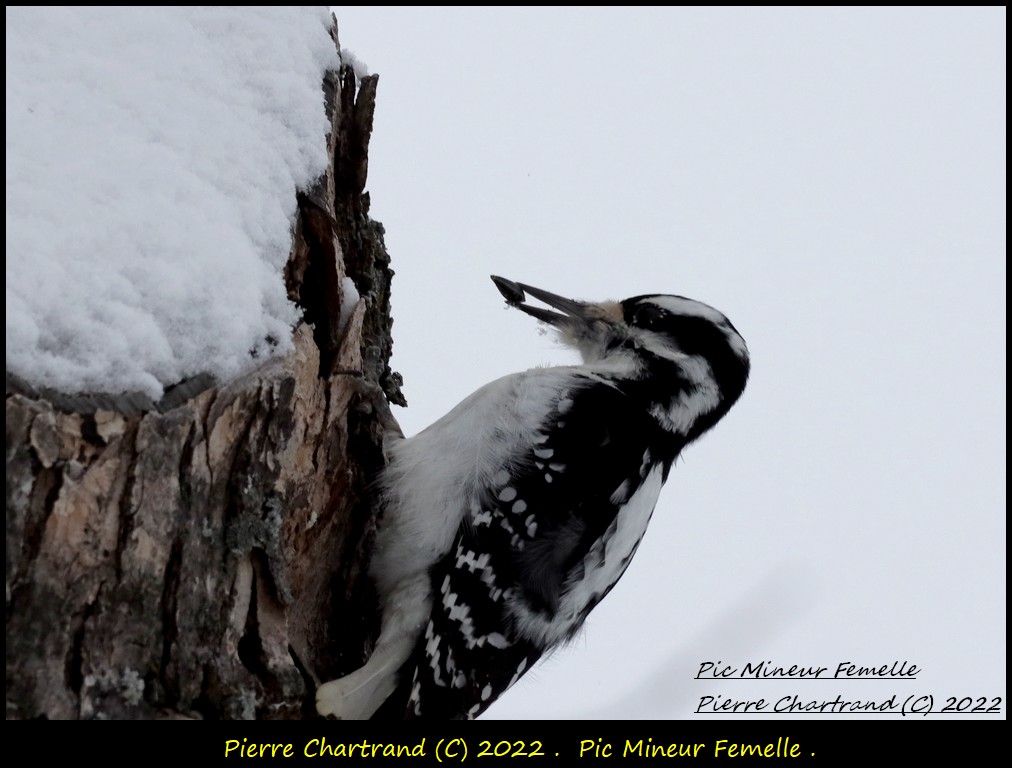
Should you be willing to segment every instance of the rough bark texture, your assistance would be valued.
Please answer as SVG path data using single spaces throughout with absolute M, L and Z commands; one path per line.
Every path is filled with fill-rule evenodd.
M 358 81 L 346 67 L 324 81 L 331 118 L 331 168 L 316 188 L 301 195 L 286 280 L 289 294 L 304 310 L 304 322 L 294 329 L 295 350 L 232 382 L 216 385 L 200 377 L 174 388 L 157 404 L 138 396 L 71 396 L 39 391 L 7 376 L 6 702 L 8 718 L 287 718 L 312 716 L 315 683 L 358 667 L 376 628 L 375 601 L 363 569 L 375 523 L 364 488 L 381 462 L 381 430 L 348 371 L 361 371 L 399 403 L 398 377 L 389 371 L 390 339 L 389 296 L 391 272 L 380 225 L 370 220 L 364 187 L 376 87 L 375 76 Z M 352 278 L 361 297 L 344 328 L 339 322 L 344 276 Z

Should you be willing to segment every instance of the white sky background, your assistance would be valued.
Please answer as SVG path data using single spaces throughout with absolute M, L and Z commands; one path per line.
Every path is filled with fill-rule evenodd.
M 396 414 L 409 435 L 421 430 L 478 386 L 510 371 L 573 360 L 522 313 L 507 311 L 487 275 L 495 273 L 580 299 L 622 298 L 645 292 L 679 292 L 725 311 L 751 345 L 752 379 L 739 405 L 674 468 L 638 557 L 575 642 L 529 674 L 488 713 L 500 717 L 685 717 L 704 694 L 768 700 L 796 692 L 805 700 L 933 693 L 940 708 L 947 696 L 1005 696 L 1005 8 L 957 10 L 419 10 L 337 7 L 341 41 L 381 77 L 369 177 L 374 216 L 385 224 L 394 268 L 395 368 L 404 374 L 410 407 Z M 709 683 L 691 681 L 701 661 L 829 665 L 848 660 L 871 666 L 907 659 L 923 669 L 917 682 Z

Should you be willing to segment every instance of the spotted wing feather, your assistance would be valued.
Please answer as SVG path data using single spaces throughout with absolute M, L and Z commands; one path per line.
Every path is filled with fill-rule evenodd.
M 605 382 L 589 378 L 554 402 L 540 432 L 508 463 L 465 516 L 449 554 L 432 568 L 433 610 L 412 657 L 403 670 L 399 695 L 392 696 L 381 715 L 436 718 L 477 716 L 533 666 L 541 656 L 576 633 L 589 612 L 624 572 L 636 544 L 621 557 L 609 547 L 610 539 L 622 535 L 620 510 L 642 487 L 652 467 L 662 466 L 664 477 L 681 446 L 619 388 Z M 602 588 L 586 594 L 579 593 L 588 569 L 606 569 Z M 551 636 L 537 630 L 540 623 L 553 628 Z M 623 532 L 638 539 L 642 531 Z M 606 562 L 611 555 L 622 562 Z

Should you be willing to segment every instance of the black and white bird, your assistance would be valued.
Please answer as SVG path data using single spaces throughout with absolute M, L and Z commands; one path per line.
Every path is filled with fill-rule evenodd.
M 703 303 L 675 295 L 641 295 L 619 302 L 586 303 L 492 276 L 509 304 L 557 329 L 562 340 L 582 353 L 581 365 L 536 368 L 496 380 L 478 390 L 433 425 L 412 438 L 392 437 L 385 448 L 388 463 L 380 479 L 381 520 L 370 569 L 384 604 L 381 632 L 369 662 L 346 677 L 323 684 L 316 695 L 319 714 L 347 718 L 390 717 L 472 718 L 480 714 L 546 654 L 575 635 L 590 612 L 623 575 L 644 534 L 662 486 L 679 452 L 715 425 L 742 395 L 751 365 L 745 341 L 725 315 Z M 528 293 L 552 309 L 529 306 Z

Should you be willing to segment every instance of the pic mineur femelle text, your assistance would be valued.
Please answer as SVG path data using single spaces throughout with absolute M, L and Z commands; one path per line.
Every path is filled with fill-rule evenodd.
M 745 664 L 740 667 L 730 665 L 719 660 L 701 662 L 695 679 L 891 679 L 915 679 L 921 668 L 907 661 L 896 661 L 875 666 L 863 666 L 850 661 L 842 661 L 836 664 L 834 671 L 830 672 L 831 667 L 798 665 L 784 666 L 778 665 L 771 661 L 765 661 Z

